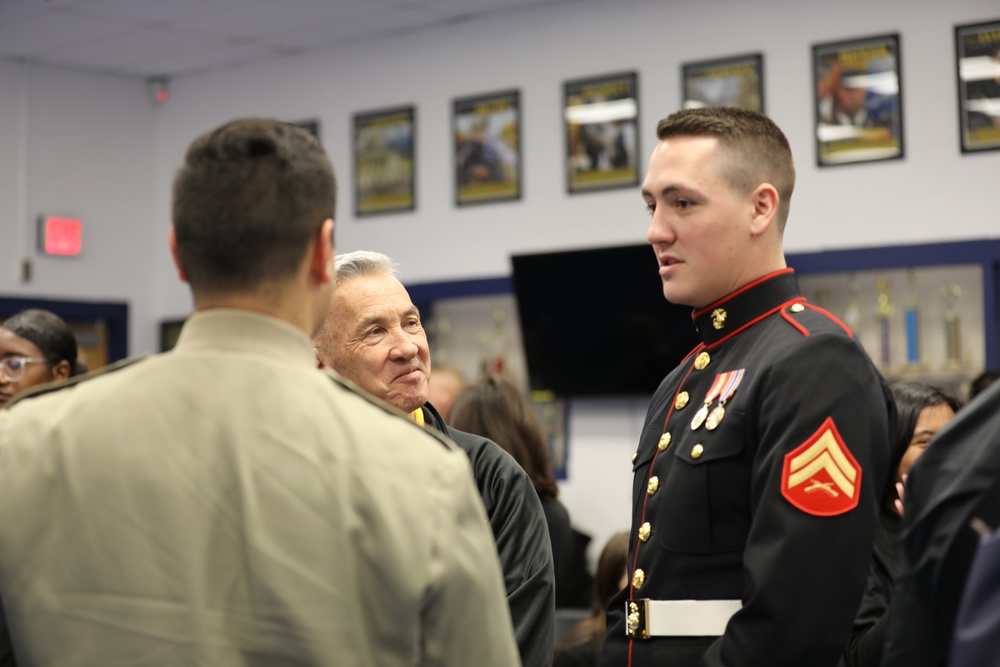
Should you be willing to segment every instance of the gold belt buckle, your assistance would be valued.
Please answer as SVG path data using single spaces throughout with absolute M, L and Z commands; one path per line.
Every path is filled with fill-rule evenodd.
M 648 607 L 648 599 L 640 599 L 626 601 L 626 628 L 627 636 L 634 639 L 648 639 L 647 625 Z

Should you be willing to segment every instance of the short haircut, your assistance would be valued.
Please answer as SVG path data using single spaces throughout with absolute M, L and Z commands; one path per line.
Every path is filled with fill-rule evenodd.
M 71 376 L 77 374 L 78 343 L 73 332 L 64 320 L 50 311 L 39 309 L 28 309 L 20 312 L 4 321 L 2 327 L 35 345 L 42 353 L 50 369 L 61 361 L 68 361 Z
M 321 145 L 310 132 L 273 119 L 247 118 L 232 121 L 197 138 L 189 148 L 173 185 L 173 218 L 179 263 L 194 290 L 212 293 L 251 292 L 292 277 L 299 268 L 311 240 L 326 219 L 335 217 L 336 185 L 332 167 Z
M 980 394 L 994 382 L 1000 378 L 1000 369 L 988 369 L 973 379 L 970 384 L 969 391 L 969 399 L 970 401 Z
M 363 275 L 384 274 L 390 275 L 398 279 L 400 275 L 396 263 L 389 257 L 381 253 L 370 251 L 361 250 L 338 255 L 335 260 L 335 281 L 339 282 Z
M 760 113 L 736 107 L 705 107 L 679 111 L 660 121 L 657 127 L 657 135 L 660 140 L 680 136 L 717 138 L 724 157 L 721 173 L 733 190 L 742 194 L 749 193 L 761 183 L 768 182 L 774 186 L 780 196 L 777 217 L 779 231 L 783 231 L 789 212 L 790 201 L 795 183 L 795 168 L 788 140 L 778 126 L 766 116 Z

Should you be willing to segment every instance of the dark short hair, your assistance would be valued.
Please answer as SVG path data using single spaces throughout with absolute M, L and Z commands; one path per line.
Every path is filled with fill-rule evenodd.
M 748 193 L 764 182 L 772 183 L 779 195 L 777 218 L 779 229 L 784 230 L 795 182 L 795 169 L 789 142 L 779 127 L 770 119 L 761 113 L 736 107 L 719 106 L 681 110 L 660 121 L 657 127 L 657 135 L 660 140 L 681 136 L 717 138 L 725 160 L 721 173 L 735 192 Z
M 540 498 L 557 498 L 558 486 L 554 477 L 543 432 L 531 405 L 521 391 L 513 383 L 503 378 L 490 376 L 463 390 L 456 398 L 449 411 L 449 425 L 459 430 L 480 435 L 494 441 L 510 454 L 525 471 Z
M 312 238 L 325 220 L 334 216 L 337 189 L 331 164 L 318 140 L 307 131 L 276 120 L 251 118 L 234 120 L 197 138 L 189 147 L 184 162 L 175 179 L 173 191 L 173 216 L 179 262 L 194 291 L 245 292 L 291 277 L 299 268 Z
M 969 392 L 969 399 L 970 401 L 981 393 L 995 381 L 1000 379 L 1000 369 L 988 369 L 974 378 L 970 383 Z
M 2 327 L 35 345 L 42 353 L 50 369 L 61 361 L 67 361 L 72 375 L 78 374 L 78 344 L 73 332 L 64 320 L 54 313 L 40 309 L 28 309 L 20 312 L 4 321 Z

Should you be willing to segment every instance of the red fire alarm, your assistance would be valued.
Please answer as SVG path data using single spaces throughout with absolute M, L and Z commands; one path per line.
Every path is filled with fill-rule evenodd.
M 48 255 L 73 256 L 79 255 L 81 248 L 82 222 L 77 219 L 39 216 L 39 249 Z

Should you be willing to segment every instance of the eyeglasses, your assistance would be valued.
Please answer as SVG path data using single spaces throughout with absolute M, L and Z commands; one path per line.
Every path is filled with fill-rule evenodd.
M 29 364 L 40 363 L 47 363 L 47 359 L 34 359 L 20 355 L 3 357 L 0 361 L 0 374 L 6 382 L 16 382 L 21 380 L 24 376 L 26 369 Z

